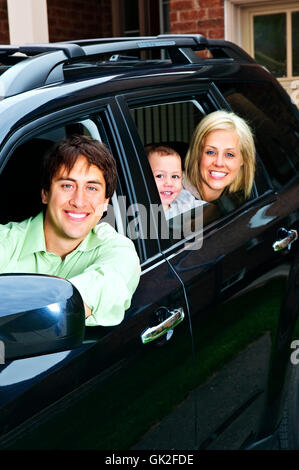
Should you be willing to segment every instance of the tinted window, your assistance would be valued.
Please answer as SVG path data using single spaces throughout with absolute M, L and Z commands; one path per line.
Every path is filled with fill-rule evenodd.
M 200 98 L 199 100 L 191 99 L 190 100 L 156 104 L 149 106 L 137 107 L 130 110 L 131 114 L 136 125 L 142 142 L 145 147 L 150 144 L 165 144 L 176 150 L 180 155 L 184 165 L 184 159 L 190 143 L 191 137 L 196 126 L 206 113 L 214 111 L 211 105 L 209 110 L 203 109 Z M 204 225 L 207 225 L 235 210 L 242 206 L 245 201 L 242 194 L 224 195 L 212 204 L 205 203 L 202 205 L 191 208 L 185 207 L 182 212 L 169 218 L 167 213 L 165 219 L 163 210 L 160 203 L 159 194 L 156 192 L 156 199 L 152 201 L 152 210 L 162 246 L 166 248 L 171 245 L 173 246 L 181 240 L 192 239 L 194 235 L 200 233 Z M 148 181 L 148 185 L 156 186 L 154 178 Z
M 257 151 L 265 166 L 271 178 L 274 188 L 278 189 L 283 185 L 289 182 L 299 169 L 299 131 L 298 118 L 296 115 L 296 109 L 285 102 L 271 83 L 246 82 L 246 83 L 229 83 L 217 83 L 217 85 L 222 92 L 234 111 L 246 119 L 247 119 L 254 131 Z
M 62 126 L 50 129 L 42 134 L 37 135 L 29 140 L 20 144 L 13 152 L 1 173 L 0 198 L 0 210 L 1 218 L 0 222 L 3 224 L 13 221 L 20 221 L 32 216 L 36 215 L 42 210 L 43 206 L 41 202 L 41 164 L 43 156 L 50 150 L 55 142 L 72 134 L 81 134 L 89 136 L 98 129 L 96 124 L 90 120 L 87 119 Z

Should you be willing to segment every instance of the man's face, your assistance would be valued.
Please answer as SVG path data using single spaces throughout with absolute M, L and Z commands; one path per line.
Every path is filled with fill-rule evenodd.
M 63 240 L 74 240 L 76 247 L 84 239 L 101 218 L 103 213 L 107 208 L 109 200 L 105 197 L 106 191 L 106 185 L 103 173 L 96 165 L 89 165 L 86 156 L 80 155 L 69 173 L 63 165 L 53 177 L 49 191 L 42 190 L 42 202 L 47 205 L 44 227 L 46 242 L 50 242 L 52 247 L 55 242 L 59 243 Z

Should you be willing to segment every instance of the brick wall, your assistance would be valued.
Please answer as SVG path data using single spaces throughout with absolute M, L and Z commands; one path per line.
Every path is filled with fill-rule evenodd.
M 170 17 L 171 33 L 199 33 L 204 35 L 209 38 L 224 39 L 224 0 L 170 0 Z
M 8 19 L 7 4 L 7 0 L 0 0 L 0 43 L 4 44 L 8 44 L 10 43 L 9 32 Z
M 48 19 L 49 29 L 49 39 L 51 42 L 77 39 L 86 39 L 104 37 L 110 36 L 112 28 L 111 9 L 111 4 L 110 0 L 62 0 L 47 0 Z

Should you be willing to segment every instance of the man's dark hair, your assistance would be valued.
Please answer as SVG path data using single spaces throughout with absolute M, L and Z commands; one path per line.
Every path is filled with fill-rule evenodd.
M 89 165 L 96 165 L 103 173 L 106 185 L 106 198 L 110 198 L 113 194 L 116 188 L 117 180 L 117 173 L 116 162 L 104 144 L 87 136 L 81 135 L 75 135 L 57 142 L 47 155 L 44 157 L 42 171 L 42 189 L 49 191 L 52 179 L 63 165 L 67 171 L 71 171 L 76 162 L 77 158 L 82 154 L 87 160 Z

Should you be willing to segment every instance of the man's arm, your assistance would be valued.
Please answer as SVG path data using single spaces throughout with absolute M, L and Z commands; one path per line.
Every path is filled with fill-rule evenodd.
M 74 277 L 69 279 L 79 291 L 83 299 L 85 307 L 86 326 L 95 326 L 99 325 L 108 326 L 119 324 L 123 319 L 125 311 L 130 305 L 132 296 L 138 284 L 140 276 L 140 263 L 134 245 L 130 239 L 118 234 L 110 226 L 111 233 L 111 237 L 107 237 L 103 244 L 100 248 L 98 258 L 80 274 Z

